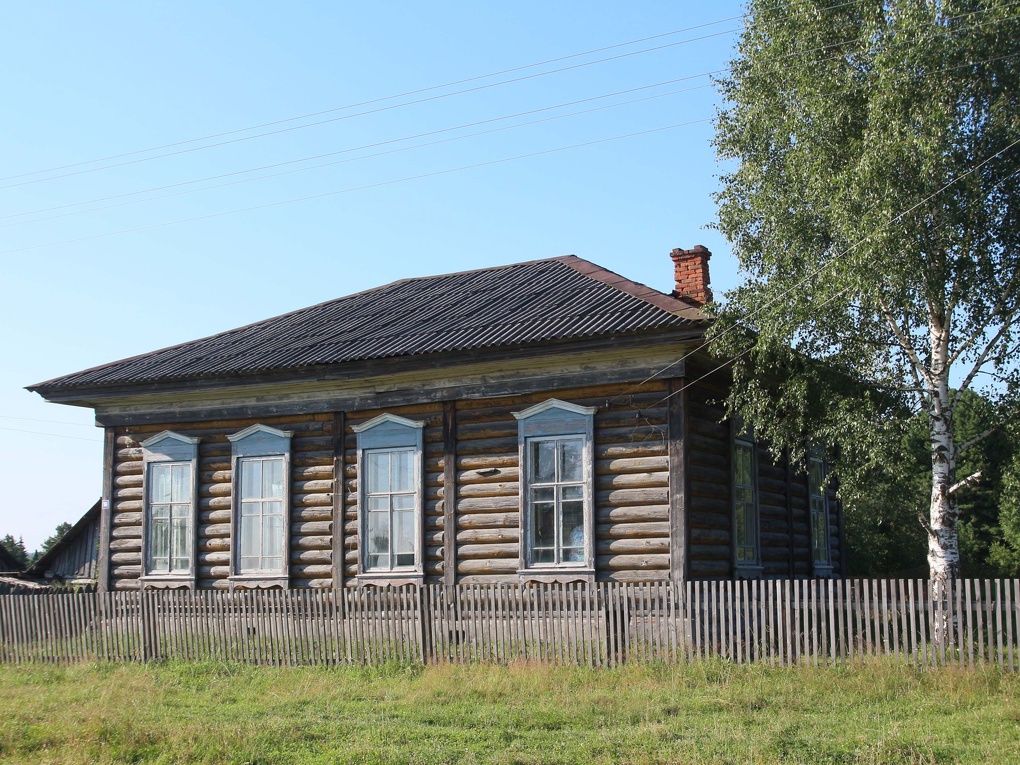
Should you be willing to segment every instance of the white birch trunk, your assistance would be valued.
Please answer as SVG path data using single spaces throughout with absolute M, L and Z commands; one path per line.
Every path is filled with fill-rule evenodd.
M 953 418 L 951 394 L 949 384 L 949 370 L 946 365 L 948 354 L 944 343 L 940 340 L 942 333 L 936 332 L 934 322 L 932 328 L 932 383 L 929 406 L 930 441 L 932 464 L 932 486 L 928 527 L 928 560 L 931 580 L 941 585 L 950 585 L 960 574 L 960 560 L 958 530 L 958 506 L 952 488 L 955 484 L 956 468 L 955 446 L 952 425 Z

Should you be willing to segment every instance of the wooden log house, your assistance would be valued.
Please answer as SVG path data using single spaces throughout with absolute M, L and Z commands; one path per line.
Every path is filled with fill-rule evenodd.
M 807 474 L 772 460 L 767 449 L 724 419 L 725 371 L 700 348 L 710 320 L 700 308 L 710 299 L 707 249 L 673 250 L 675 290 L 662 293 L 573 256 L 397 282 L 223 333 L 30 386 L 49 401 L 93 408 L 105 435 L 104 490 L 99 519 L 99 589 L 176 588 L 331 588 L 418 582 L 624 581 L 831 576 L 843 573 L 842 517 L 818 459 Z

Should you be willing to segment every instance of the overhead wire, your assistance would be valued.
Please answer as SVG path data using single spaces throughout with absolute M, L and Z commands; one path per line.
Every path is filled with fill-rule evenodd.
M 250 126 L 117 154 L 4 177 L 0 177 L 0 181 L 13 180 L 19 178 L 117 159 L 241 133 L 319 116 L 326 114 L 411 96 L 499 76 L 624 47 L 710 27 L 744 18 L 746 13 L 728 17 L 671 31 L 527 64 L 395 94 Z M 819 9 L 819 11 L 827 11 L 853 4 L 854 0 L 848 0 Z
M 20 429 L 4 427 L 0 427 L 0 430 L 5 431 L 27 434 L 41 435 L 60 438 L 97 443 L 102 443 L 102 441 L 98 439 L 92 439 L 67 435 Z
M 317 159 L 454 131 L 602 99 L 715 75 L 725 70 L 719 69 L 605 94 L 460 125 L 364 145 L 198 179 L 159 186 L 132 192 L 30 211 L 0 216 L 0 220 L 75 207 L 168 189 L 310 161 Z M 580 115 L 700 89 L 705 85 L 670 92 L 605 106 L 523 123 L 493 130 L 478 132 L 440 141 L 430 142 L 400 149 L 361 156 L 353 159 L 319 164 L 284 172 L 243 179 L 237 181 L 95 208 L 29 220 L 0 224 L 0 228 L 8 228 L 162 199 L 291 174 L 429 146 Z M 829 44 L 790 55 L 796 57 L 852 42 L 858 38 Z M 1016 57 L 1019 53 L 976 62 L 968 62 L 968 66 Z M 959 19 L 982 11 L 973 11 L 953 18 Z M 983 23 L 1000 23 L 1001 19 Z

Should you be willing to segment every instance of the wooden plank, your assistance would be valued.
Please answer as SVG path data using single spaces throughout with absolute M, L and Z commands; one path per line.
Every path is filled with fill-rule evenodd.
M 686 580 L 689 575 L 688 553 L 689 547 L 687 516 L 689 505 L 689 490 L 688 469 L 689 449 L 686 378 L 678 377 L 667 381 L 668 401 L 667 426 L 669 477 L 670 581 L 677 582 Z
M 112 511 L 114 471 L 114 461 L 116 449 L 116 436 L 114 427 L 106 427 L 104 431 L 103 477 L 100 519 L 100 540 L 97 564 L 97 588 L 99 592 L 107 592 L 110 588 L 110 548 L 112 521 Z
M 456 517 L 457 477 L 456 463 L 457 427 L 457 410 L 455 400 L 443 401 L 443 417 L 442 430 L 444 467 L 443 472 L 443 559 L 444 563 L 443 574 L 443 583 L 449 585 L 455 584 L 457 571 L 456 556 L 456 536 L 457 530 Z
M 332 451 L 333 455 L 332 478 L 332 518 L 331 541 L 333 581 L 333 588 L 340 591 L 345 585 L 345 558 L 344 499 L 346 492 L 344 486 L 345 440 L 346 414 L 342 411 L 332 412 Z

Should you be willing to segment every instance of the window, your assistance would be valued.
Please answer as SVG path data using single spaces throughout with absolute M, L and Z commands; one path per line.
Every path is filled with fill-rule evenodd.
M 233 472 L 233 517 L 232 532 L 231 583 L 246 586 L 288 586 L 289 526 L 289 462 L 291 433 L 259 424 L 227 437 L 232 444 Z
M 816 573 L 826 574 L 831 573 L 831 561 L 829 541 L 828 506 L 825 463 L 819 455 L 810 455 L 808 475 L 810 508 L 810 520 L 813 566 Z
M 423 488 L 422 443 L 423 422 L 414 421 L 390 414 L 383 414 L 353 428 L 358 438 L 358 474 L 360 533 L 359 577 L 365 581 L 379 580 L 385 582 L 421 581 L 423 573 L 422 538 Z
M 142 442 L 144 467 L 143 478 L 143 586 L 194 586 L 196 509 L 195 478 L 198 438 L 190 438 L 167 430 Z
M 529 579 L 594 579 L 593 449 L 593 423 L 594 407 L 583 407 L 553 399 L 514 415 L 518 422 L 521 469 L 520 494 L 521 540 L 520 573 Z
M 759 563 L 758 501 L 756 448 L 752 433 L 740 424 L 735 424 L 733 429 L 732 458 L 732 494 L 734 518 L 734 560 L 738 576 L 756 576 L 761 574 L 762 570 Z

